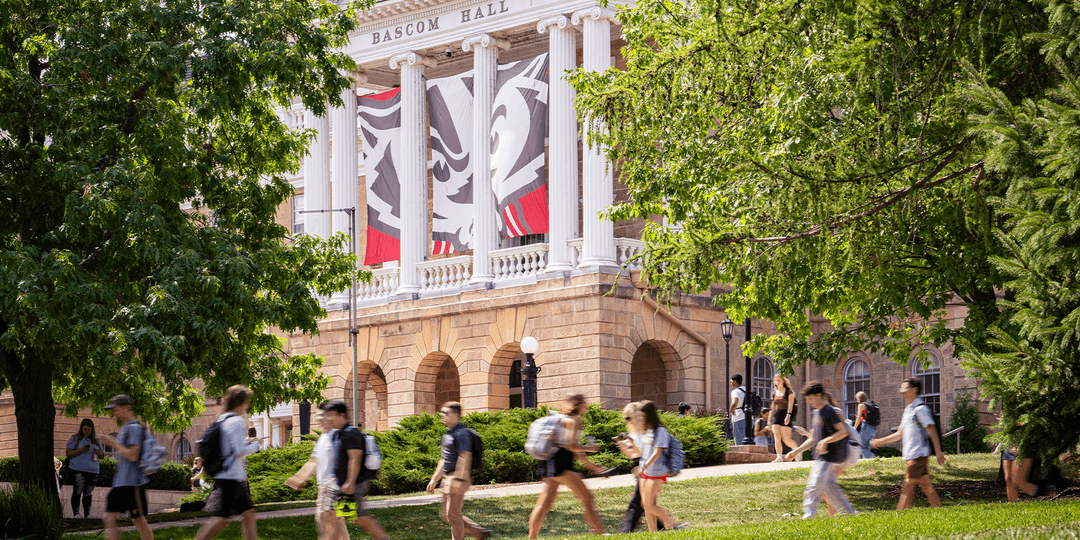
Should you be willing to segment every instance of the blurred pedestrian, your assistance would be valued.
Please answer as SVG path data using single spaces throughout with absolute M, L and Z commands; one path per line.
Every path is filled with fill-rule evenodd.
M 315 444 L 310 458 L 300 470 L 286 481 L 286 486 L 298 491 L 305 487 L 312 476 L 316 477 L 317 486 L 315 518 L 319 533 L 319 540 L 348 540 L 349 536 L 344 517 L 337 515 L 334 505 L 340 495 L 340 487 L 334 472 L 337 457 L 332 439 L 337 430 L 321 406 L 316 413 L 316 422 L 322 431 Z
M 221 437 L 223 464 L 223 469 L 213 476 L 214 490 L 220 492 L 220 506 L 214 516 L 201 527 L 196 535 L 196 540 L 207 540 L 216 536 L 229 523 L 231 516 L 240 515 L 242 519 L 241 531 L 244 540 L 257 540 L 257 526 L 254 506 L 251 498 L 246 469 L 246 456 L 253 454 L 259 450 L 258 440 L 247 437 L 247 420 L 245 416 L 250 408 L 252 393 L 248 387 L 241 385 L 234 385 L 228 389 L 225 399 L 224 411 L 215 422 L 224 422 L 221 426 Z
M 754 420 L 754 444 L 758 446 L 770 446 L 770 436 L 772 432 L 770 422 L 769 424 L 770 408 L 763 408 L 760 417 Z
M 576 454 L 599 451 L 599 447 L 594 444 L 580 445 L 581 418 L 587 409 L 586 400 L 580 393 L 567 397 L 560 408 L 560 413 L 565 416 L 560 419 L 556 443 L 559 448 L 555 455 L 543 463 L 539 471 L 543 481 L 543 488 L 529 519 L 529 540 L 537 540 L 541 526 L 557 495 L 559 486 L 566 486 L 584 505 L 584 519 L 594 534 L 605 534 L 605 530 L 596 507 L 593 495 L 584 483 L 580 474 L 572 469 Z
M 640 410 L 640 403 L 633 402 L 623 407 L 622 416 L 626 422 L 627 432 L 621 433 L 619 437 L 615 438 L 616 446 L 623 450 L 625 455 L 631 459 L 635 471 L 639 471 L 640 454 L 634 446 L 631 437 L 638 432 L 632 419 L 634 414 Z M 619 532 L 624 533 L 632 532 L 637 528 L 644 513 L 644 508 L 641 501 L 641 495 L 639 483 L 635 482 L 634 492 Z M 661 521 L 657 523 L 657 530 L 664 530 L 665 524 Z
M 128 395 L 117 395 L 112 398 L 106 407 L 122 427 L 116 439 L 104 434 L 101 439 L 115 448 L 118 459 L 111 490 L 108 492 L 104 520 L 107 540 L 119 540 L 120 536 L 118 521 L 121 512 L 130 512 L 132 520 L 142 540 L 153 540 L 152 532 L 146 520 L 147 506 L 146 494 L 144 487 L 149 481 L 142 473 L 139 464 L 146 429 L 135 419 L 133 411 L 133 402 Z
M 82 516 L 89 519 L 92 500 L 92 495 L 100 469 L 100 459 L 104 457 L 104 450 L 96 435 L 96 429 L 93 421 L 87 418 L 81 421 L 78 432 L 70 437 L 66 445 L 66 456 L 68 460 L 68 467 L 74 478 L 72 494 L 70 502 L 74 518 L 80 518 L 80 500 L 83 509 Z
M 871 459 L 875 457 L 871 450 L 870 441 L 877 436 L 877 423 L 871 423 L 872 417 L 871 411 L 878 408 L 869 398 L 867 392 L 861 391 L 856 393 L 857 406 L 856 417 L 853 427 L 859 432 L 860 440 L 861 457 L 864 459 Z M 880 419 L 880 413 L 878 412 L 875 418 Z
M 658 523 L 662 522 L 677 530 L 685 528 L 689 524 L 678 522 L 671 513 L 658 505 L 658 496 L 668 478 L 668 464 L 664 454 L 670 443 L 671 437 L 667 429 L 660 420 L 658 411 L 654 402 L 646 400 L 639 402 L 639 409 L 630 415 L 635 434 L 631 438 L 633 445 L 631 452 L 639 455 L 640 463 L 635 472 L 638 477 L 641 500 L 650 533 L 658 530 Z
M 829 404 L 829 396 L 819 381 L 812 381 L 803 387 L 803 394 L 808 404 L 812 409 L 812 436 L 800 446 L 788 453 L 784 459 L 789 462 L 806 450 L 813 448 L 814 459 L 804 493 L 803 510 L 803 519 L 816 517 L 821 499 L 825 499 L 831 512 L 842 515 L 852 514 L 853 510 L 838 482 L 839 464 L 844 462 L 847 455 L 847 441 L 848 433 L 843 420 L 834 407 Z
M 940 507 L 941 501 L 932 484 L 928 468 L 929 456 L 934 453 L 939 464 L 944 465 L 945 459 L 937 433 L 937 428 L 931 428 L 935 423 L 932 412 L 919 396 L 922 388 L 921 381 L 915 377 L 905 380 L 900 387 L 900 392 L 907 402 L 898 431 L 891 435 L 870 441 L 871 447 L 875 448 L 902 439 L 902 454 L 906 467 L 901 494 L 898 501 L 897 510 L 910 508 L 914 501 L 914 489 L 917 484 L 926 496 L 931 506 Z
M 483 528 L 462 513 L 465 496 L 472 485 L 471 473 L 473 456 L 472 433 L 460 423 L 462 408 L 459 402 L 447 402 L 441 407 L 440 418 L 447 431 L 442 438 L 442 450 L 441 457 L 427 487 L 427 493 L 433 493 L 440 482 L 441 518 L 450 525 L 452 540 L 463 540 L 466 534 L 479 540 L 487 538 L 493 531 Z
M 798 446 L 792 437 L 792 429 L 794 417 L 798 410 L 796 398 L 788 380 L 779 373 L 775 373 L 772 383 L 773 387 L 772 416 L 771 422 L 775 449 L 777 457 L 773 462 L 782 462 L 784 458 L 784 445 L 791 449 Z M 797 456 L 796 461 L 802 461 L 801 453 Z

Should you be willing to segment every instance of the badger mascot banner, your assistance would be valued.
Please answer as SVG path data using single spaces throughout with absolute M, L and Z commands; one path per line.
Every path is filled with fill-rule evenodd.
M 433 160 L 432 170 L 433 182 L 432 205 L 432 254 L 461 252 L 472 248 L 474 219 L 472 206 L 473 198 L 473 177 L 471 159 L 473 129 L 472 124 L 473 75 L 471 71 L 460 75 L 427 81 L 431 149 Z
M 401 153 L 401 113 L 400 88 L 378 94 L 358 97 L 358 121 L 362 134 L 367 196 L 368 218 L 364 264 L 369 265 L 398 260 L 400 256 L 400 180 L 398 174 L 398 163 Z

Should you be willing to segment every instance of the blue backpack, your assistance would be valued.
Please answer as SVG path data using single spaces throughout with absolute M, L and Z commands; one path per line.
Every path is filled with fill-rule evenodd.
M 141 447 L 141 454 L 138 468 L 144 476 L 149 476 L 158 472 L 165 460 L 166 452 L 165 448 L 158 444 L 155 437 L 151 433 L 149 429 L 143 426 L 144 436 Z
M 685 453 L 679 440 L 671 435 L 669 430 L 669 444 L 664 454 L 668 465 L 668 477 L 674 477 L 681 473 L 685 466 Z M 661 428 L 666 430 L 666 428 Z

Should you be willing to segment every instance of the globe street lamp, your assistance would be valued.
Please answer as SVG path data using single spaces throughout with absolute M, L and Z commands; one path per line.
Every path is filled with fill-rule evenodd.
M 722 335 L 725 340 L 725 380 L 724 384 L 725 392 L 725 404 L 726 402 L 725 412 L 729 416 L 725 424 L 730 426 L 730 392 L 726 390 L 730 380 L 729 361 L 730 363 L 730 340 L 732 340 L 735 323 L 727 318 L 720 323 Z
M 538 350 L 538 343 L 536 339 L 530 336 L 522 339 L 520 343 L 521 350 L 525 355 L 525 361 L 520 369 L 522 377 L 522 406 L 525 408 L 535 408 L 537 405 L 537 375 L 540 370 L 534 363 L 534 355 Z

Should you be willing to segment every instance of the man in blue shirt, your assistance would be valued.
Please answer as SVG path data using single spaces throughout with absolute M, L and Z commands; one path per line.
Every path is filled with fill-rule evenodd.
M 914 489 L 916 485 L 920 486 L 932 507 L 941 507 L 941 502 L 932 484 L 928 468 L 929 455 L 934 452 L 939 465 L 944 465 L 945 459 L 936 430 L 929 427 L 935 423 L 931 411 L 919 396 L 921 392 L 921 381 L 917 378 L 909 378 L 900 385 L 900 392 L 907 403 L 898 431 L 886 437 L 870 440 L 870 446 L 874 448 L 902 439 L 902 456 L 905 461 L 906 469 L 897 510 L 910 508 L 914 501 Z
M 480 540 L 486 539 L 493 531 L 481 527 L 461 513 L 466 493 L 471 486 L 472 440 L 470 431 L 460 424 L 462 409 L 460 403 L 448 402 L 442 406 L 440 413 L 442 422 L 448 431 L 443 437 L 441 458 L 427 487 L 428 493 L 433 493 L 441 479 L 441 517 L 451 526 L 452 540 L 463 540 L 466 534 Z
M 111 490 L 108 494 L 104 519 L 107 540 L 119 540 L 120 533 L 117 521 L 121 512 L 130 511 L 133 523 L 138 531 L 142 540 L 152 540 L 153 536 L 145 517 L 147 508 L 145 486 L 149 481 L 142 473 L 139 467 L 145 429 L 134 417 L 131 397 L 124 395 L 117 395 L 112 398 L 106 407 L 122 427 L 116 438 L 106 435 L 101 438 L 116 449 L 118 459 Z
M 844 421 L 828 403 L 823 385 L 817 381 L 810 381 L 802 390 L 809 406 L 813 409 L 811 423 L 813 430 L 812 436 L 800 446 L 785 455 L 785 460 L 790 461 L 807 449 L 814 448 L 814 458 L 804 495 L 803 506 L 804 510 L 803 519 L 815 517 L 822 497 L 838 515 L 853 514 L 853 508 L 838 483 L 838 464 L 844 462 L 847 452 L 846 444 L 847 434 Z

